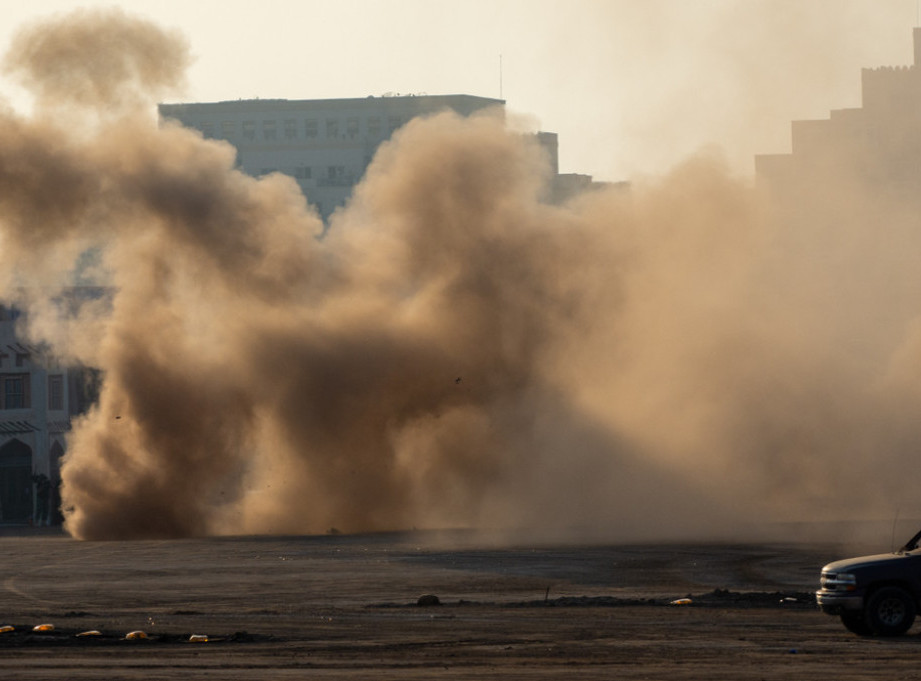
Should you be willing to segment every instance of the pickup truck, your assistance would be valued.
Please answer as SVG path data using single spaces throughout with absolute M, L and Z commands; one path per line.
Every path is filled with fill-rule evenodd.
M 836 561 L 822 567 L 820 583 L 822 587 L 815 593 L 818 607 L 825 613 L 839 616 L 847 630 L 862 636 L 899 636 L 909 630 L 921 605 L 921 551 L 918 547 L 921 536 L 921 530 L 897 551 L 892 553 L 866 556 Z

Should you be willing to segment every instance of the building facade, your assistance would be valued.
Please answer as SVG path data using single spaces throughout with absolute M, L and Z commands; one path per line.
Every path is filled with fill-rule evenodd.
M 14 308 L 0 308 L 0 524 L 48 523 L 52 518 L 53 488 L 60 479 L 60 460 L 66 448 L 65 434 L 69 428 L 69 405 L 66 370 L 52 362 L 45 361 L 39 348 L 19 341 L 15 328 L 17 313 Z
M 788 154 L 760 155 L 754 159 L 758 181 L 769 185 L 775 198 L 789 205 L 807 203 L 806 199 L 833 193 L 851 184 L 878 189 L 889 198 L 910 199 L 918 195 L 921 188 L 921 28 L 914 28 L 914 63 L 909 66 L 863 69 L 861 81 L 862 107 L 830 111 L 829 119 L 793 121 L 792 126 L 792 152 Z
M 42 348 L 22 341 L 18 330 L 23 318 L 19 310 L 12 306 L 0 306 L 0 525 L 47 525 L 61 523 L 59 486 L 61 461 L 67 446 L 66 438 L 73 417 L 87 410 L 95 399 L 96 372 L 62 364 Z
M 504 100 L 464 95 L 427 96 L 429 95 L 334 99 L 300 100 L 242 100 L 211 103 L 160 104 L 159 111 L 162 118 L 175 120 L 202 133 L 205 138 L 226 140 L 237 149 L 237 166 L 247 174 L 258 176 L 277 171 L 294 177 L 309 201 L 325 219 L 338 207 L 343 205 L 365 172 L 380 144 L 390 138 L 396 130 L 415 117 L 449 111 L 465 116 L 494 107 L 504 112 Z
M 202 133 L 205 138 L 226 140 L 237 149 L 237 166 L 252 177 L 279 171 L 294 178 L 308 200 L 326 221 L 336 208 L 344 204 L 364 174 L 380 144 L 387 140 L 401 127 L 415 117 L 449 111 L 465 116 L 494 108 L 504 116 L 505 100 L 465 95 L 443 95 L 385 96 L 380 97 L 303 100 L 243 100 L 208 103 L 160 104 L 160 118 L 175 120 Z M 559 173 L 558 136 L 551 132 L 538 132 L 535 137 L 547 154 L 552 174 L 548 200 L 560 203 L 582 192 L 597 189 L 608 184 L 594 181 L 590 175 Z

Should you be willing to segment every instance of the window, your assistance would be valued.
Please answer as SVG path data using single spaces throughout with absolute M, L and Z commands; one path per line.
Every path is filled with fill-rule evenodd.
M 403 122 L 403 118 L 396 116 L 391 116 L 388 120 L 389 128 L 389 132 L 392 133 L 402 126 Z
M 295 178 L 300 179 L 312 179 L 312 168 L 309 166 L 299 166 L 295 168 L 294 173 Z
M 359 133 L 359 123 L 357 118 L 348 118 L 346 125 L 346 133 L 349 138 L 353 139 L 357 137 Z
M 306 119 L 305 122 L 305 137 L 310 138 L 316 138 L 318 135 L 318 121 L 315 119 Z
M 284 121 L 284 135 L 286 139 L 295 139 L 297 136 L 297 124 L 296 120 L 289 119 Z
M 29 390 L 29 374 L 0 374 L 0 385 L 2 385 L 2 393 L 0 393 L 0 399 L 2 399 L 1 409 L 21 409 L 30 407 Z
M 226 139 L 230 139 L 234 137 L 235 133 L 235 123 L 232 121 L 223 121 L 221 124 L 221 130 L 222 136 Z
M 20 317 L 20 311 L 18 308 L 10 306 L 0 306 L 0 321 L 14 321 Z
M 368 135 L 373 137 L 380 136 L 381 132 L 381 121 L 379 117 L 372 117 L 368 119 Z
M 325 187 L 346 187 L 350 186 L 354 183 L 354 179 L 352 175 L 348 173 L 345 166 L 328 166 L 325 178 L 320 176 L 317 180 L 318 186 Z
M 48 375 L 48 409 L 60 411 L 64 408 L 63 401 L 63 375 Z
M 242 122 L 242 131 L 243 137 L 249 140 L 253 140 L 255 137 L 255 132 L 256 126 L 255 121 L 250 120 Z
M 327 138 L 338 138 L 339 134 L 339 123 L 337 119 L 326 119 L 326 134 Z
M 212 123 L 205 122 L 201 124 L 200 128 L 202 133 L 204 137 L 209 138 L 214 138 L 214 127 Z
M 276 139 L 276 120 L 266 120 L 262 122 L 263 130 L 263 138 L 267 140 L 272 140 Z

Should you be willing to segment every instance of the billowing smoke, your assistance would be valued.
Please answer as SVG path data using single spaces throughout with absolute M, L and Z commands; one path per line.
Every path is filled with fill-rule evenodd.
M 333 216 L 328 232 L 290 178 L 275 174 L 257 180 L 234 170 L 234 149 L 154 117 L 155 100 L 181 84 L 188 51 L 182 38 L 116 11 L 78 13 L 29 28 L 14 43 L 5 67 L 37 96 L 32 115 L 0 111 L 0 255 L 8 297 L 28 292 L 30 332 L 65 359 L 101 370 L 100 402 L 73 426 L 63 470 L 66 528 L 79 538 L 173 537 L 214 533 L 287 533 L 461 526 L 586 531 L 613 537 L 709 536 L 757 521 L 888 510 L 915 487 L 909 468 L 921 439 L 915 406 L 921 370 L 920 275 L 912 257 L 921 243 L 909 212 L 864 219 L 872 206 L 855 186 L 836 221 L 779 220 L 754 186 L 730 174 L 718 157 L 701 155 L 657 179 L 587 195 L 562 207 L 545 202 L 548 167 L 537 144 L 490 114 L 464 119 L 448 114 L 413 121 L 381 148 L 349 205 Z M 42 302 L 79 276 L 107 285 L 112 297 L 65 311 Z

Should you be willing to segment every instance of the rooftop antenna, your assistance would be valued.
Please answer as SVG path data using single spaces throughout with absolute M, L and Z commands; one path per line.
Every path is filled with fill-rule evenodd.
M 502 61 L 502 55 L 500 52 L 499 59 L 499 89 L 500 99 L 503 99 L 503 84 Z M 918 1 L 921 3 L 921 0 Z

